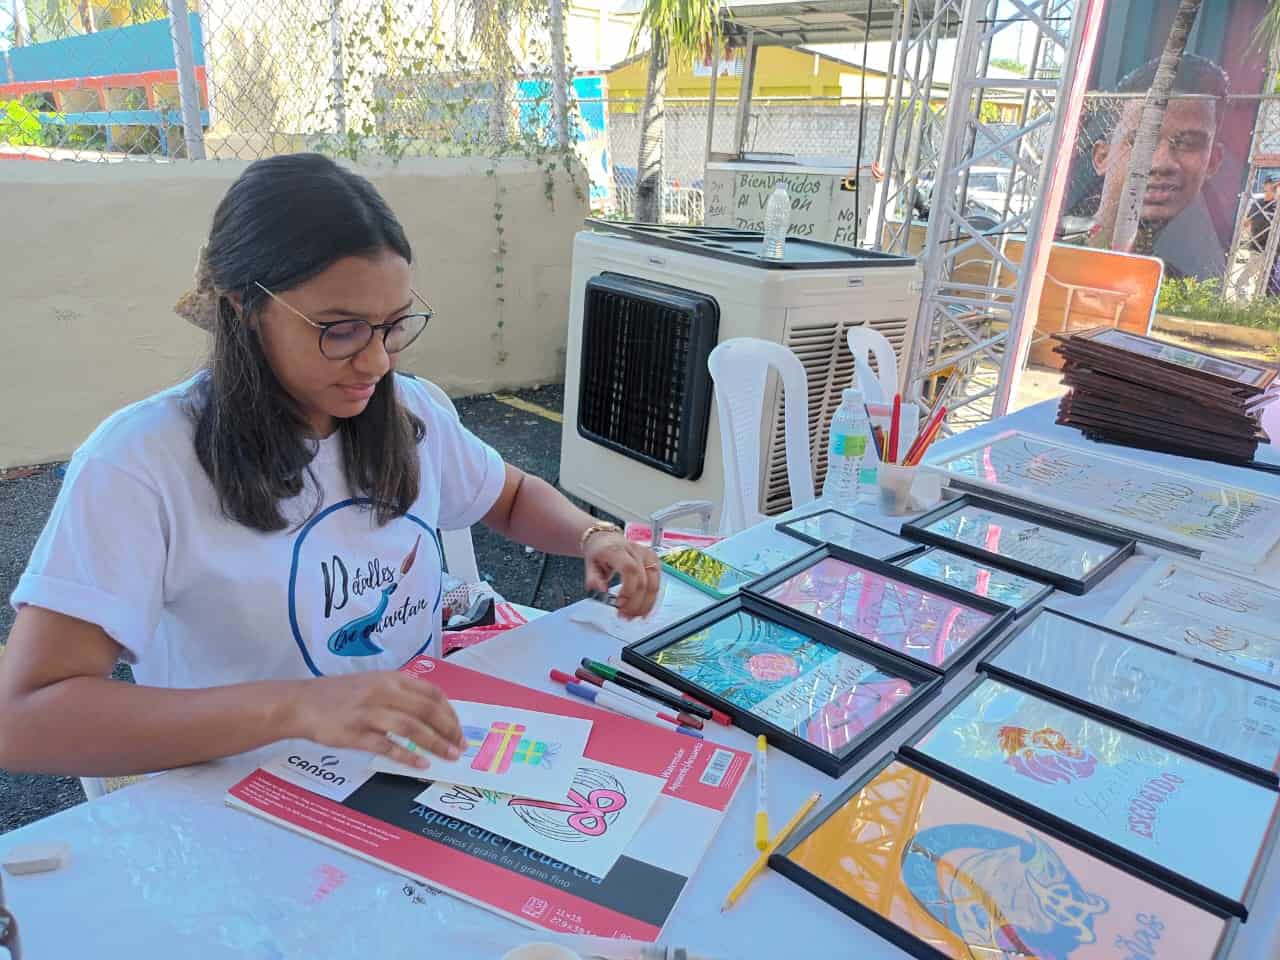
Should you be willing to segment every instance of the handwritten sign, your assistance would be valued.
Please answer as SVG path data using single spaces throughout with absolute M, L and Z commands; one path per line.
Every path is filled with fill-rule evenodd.
M 763 231 L 766 207 L 777 183 L 784 180 L 787 184 L 792 207 L 788 236 L 806 238 L 820 238 L 819 227 L 828 221 L 833 178 L 814 174 L 763 172 L 739 172 L 735 179 L 734 204 L 734 224 L 738 229 Z
M 1255 491 L 1103 455 L 1084 448 L 1055 443 L 1013 430 L 932 464 L 959 485 L 995 491 L 1196 549 L 1222 558 L 1222 563 L 1256 565 L 1262 562 L 1280 539 L 1280 500 Z
M 733 226 L 733 199 L 735 176 L 732 171 L 708 169 L 705 180 L 705 223 L 710 226 Z

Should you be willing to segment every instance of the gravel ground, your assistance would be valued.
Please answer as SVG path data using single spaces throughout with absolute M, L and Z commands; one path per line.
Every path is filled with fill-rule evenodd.
M 478 526 L 474 538 L 478 568 L 502 595 L 511 600 L 551 611 L 582 597 L 582 561 L 554 556 L 544 559 L 542 553 L 530 552 Z M 30 470 L 11 471 L 7 479 L 0 479 L 0 579 L 0 638 L 7 637 L 14 615 L 7 603 L 52 506 L 61 484 L 60 465 L 46 465 Z M 560 424 L 545 417 L 517 409 L 490 396 L 476 396 L 455 401 L 464 424 L 496 448 L 507 461 L 553 483 L 559 476 Z M 13 774 L 0 769 L 0 834 L 83 801 L 84 796 L 76 779 Z M 517 397 L 559 414 L 562 408 L 564 390 L 559 385 L 517 392 Z M 127 668 L 122 667 L 117 676 L 128 677 Z

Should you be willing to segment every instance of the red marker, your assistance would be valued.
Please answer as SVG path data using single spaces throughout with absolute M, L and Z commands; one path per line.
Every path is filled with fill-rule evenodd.
M 668 707 L 661 703 L 649 700 L 641 695 L 597 676 L 584 668 L 578 667 L 573 677 L 558 670 L 551 670 L 552 679 L 559 683 L 585 682 L 609 691 L 646 709 L 655 712 L 665 720 L 699 730 L 703 729 L 703 722 L 698 718 L 684 712 L 671 714 Z
M 650 677 L 649 681 L 653 686 L 663 689 L 675 694 L 688 703 L 710 712 L 712 718 L 716 723 L 726 726 L 732 726 L 733 720 L 729 715 L 666 683 L 656 678 Z M 609 664 L 622 673 L 623 663 L 615 657 L 609 657 Z

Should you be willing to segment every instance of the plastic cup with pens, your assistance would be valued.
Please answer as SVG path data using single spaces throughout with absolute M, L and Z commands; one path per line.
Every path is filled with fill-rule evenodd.
M 878 439 L 879 450 L 883 455 L 878 467 L 877 483 L 880 509 L 887 516 L 898 516 L 925 511 L 941 501 L 941 479 L 934 471 L 920 470 L 920 462 L 931 444 L 937 439 L 946 415 L 946 406 L 938 406 L 914 439 L 905 439 L 902 424 L 904 411 L 910 408 L 917 418 L 919 409 L 915 404 L 904 403 L 895 395 L 890 417 L 889 432 L 882 444 Z

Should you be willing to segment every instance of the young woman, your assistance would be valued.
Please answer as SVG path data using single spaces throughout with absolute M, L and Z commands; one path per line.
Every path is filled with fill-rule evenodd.
M 74 455 L 54 509 L 11 600 L 18 614 L 0 665 L 0 767 L 85 776 L 130 774 L 196 763 L 296 737 L 426 765 L 387 737 L 396 733 L 440 756 L 456 757 L 462 741 L 456 716 L 439 689 L 395 670 L 419 652 L 439 653 L 442 554 L 438 532 L 482 522 L 505 535 L 544 551 L 585 556 L 587 587 L 602 589 L 619 573 L 622 614 L 638 616 L 652 608 L 658 585 L 657 557 L 580 511 L 549 485 L 512 467 L 432 401 L 421 382 L 393 374 L 397 355 L 424 331 L 432 310 L 411 286 L 411 250 L 401 226 L 371 183 L 317 155 L 293 155 L 257 161 L 234 183 L 217 209 L 192 292 L 179 302 L 179 312 L 213 333 L 212 360 L 195 378 L 109 416 Z M 109 678 L 120 658 L 132 663 L 136 685 Z

